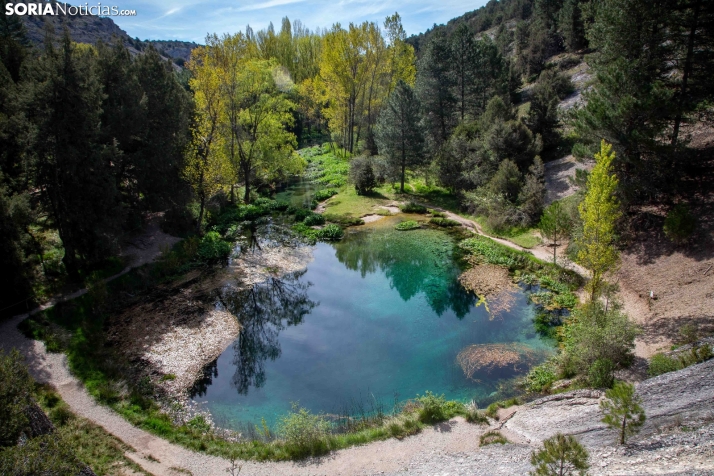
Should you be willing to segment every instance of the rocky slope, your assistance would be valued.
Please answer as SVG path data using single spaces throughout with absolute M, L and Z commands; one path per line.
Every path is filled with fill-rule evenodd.
M 40 48 L 44 43 L 48 28 L 58 36 L 67 28 L 73 41 L 80 43 L 96 44 L 97 42 L 112 43 L 118 39 L 122 41 L 130 50 L 134 54 L 138 54 L 150 45 L 154 46 L 162 56 L 173 59 L 175 63 L 179 59 L 185 61 L 189 59 L 191 51 L 199 45 L 193 42 L 170 40 L 145 40 L 133 39 L 110 18 L 90 15 L 84 16 L 59 15 L 55 16 L 26 15 L 22 17 L 30 44 Z

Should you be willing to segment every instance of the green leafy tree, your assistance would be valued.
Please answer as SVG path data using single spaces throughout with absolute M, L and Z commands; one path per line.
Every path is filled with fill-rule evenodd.
M 406 171 L 422 165 L 425 161 L 424 146 L 424 135 L 420 123 L 420 105 L 412 88 L 404 82 L 400 81 L 390 96 L 379 117 L 376 138 L 380 153 L 385 156 L 392 167 L 400 171 L 400 191 L 404 194 L 404 187 Z
M 542 236 L 552 242 L 553 246 L 553 262 L 556 263 L 556 254 L 559 241 L 568 236 L 572 224 L 569 216 L 563 208 L 560 202 L 556 201 L 545 209 L 539 224 L 539 229 Z
M 587 451 L 573 436 L 558 433 L 554 436 L 543 441 L 543 449 L 531 452 L 531 463 L 535 469 L 528 474 L 534 476 L 564 476 L 585 475 L 589 465 L 588 461 L 589 455 Z
M 619 202 L 617 198 L 618 180 L 613 171 L 613 163 L 615 156 L 612 146 L 603 140 L 600 152 L 595 155 L 596 164 L 588 177 L 586 193 L 583 202 L 578 206 L 583 225 L 582 233 L 578 239 L 578 261 L 590 271 L 592 275 L 588 284 L 591 301 L 595 300 L 601 291 L 605 274 L 615 267 L 619 259 L 619 252 L 616 247 L 616 223 L 621 215 Z
M 637 433 L 646 420 L 645 413 L 641 405 L 642 401 L 640 397 L 635 393 L 635 389 L 633 385 L 623 382 L 617 382 L 612 389 L 606 391 L 606 400 L 600 401 L 600 407 L 603 413 L 602 422 L 606 424 L 610 427 L 619 431 L 619 443 L 625 445 L 627 437 Z

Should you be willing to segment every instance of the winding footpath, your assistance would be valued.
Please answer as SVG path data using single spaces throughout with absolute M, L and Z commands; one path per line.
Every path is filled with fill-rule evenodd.
M 529 455 L 534 447 L 562 427 L 550 421 L 554 418 L 566 426 L 576 424 L 573 433 L 606 435 L 596 410 L 599 394 L 584 397 L 576 392 L 556 397 L 556 403 L 548 401 L 502 410 L 501 419 L 491 427 L 468 424 L 461 417 L 433 426 L 414 436 L 401 440 L 391 439 L 338 451 L 323 457 L 297 462 L 266 462 L 238 461 L 234 474 L 263 476 L 274 475 L 307 475 L 438 474 L 460 475 L 523 474 L 530 470 Z M 643 388 L 656 395 L 646 400 L 646 410 L 655 417 L 647 421 L 651 428 L 658 428 L 666 418 L 696 409 L 698 420 L 709 424 L 683 436 L 678 433 L 664 440 L 650 431 L 639 449 L 622 451 L 606 444 L 604 438 L 588 438 L 588 446 L 594 445 L 595 456 L 608 459 L 606 464 L 595 469 L 594 474 L 665 474 L 659 459 L 684 472 L 666 472 L 666 474 L 714 474 L 714 412 L 714 389 L 710 374 L 714 369 L 714 360 L 674 374 L 682 374 L 679 378 L 662 376 Z M 30 315 L 86 293 L 85 288 L 41 306 L 26 314 L 19 315 L 0 324 L 0 348 L 7 352 L 16 347 L 24 357 L 35 380 L 54 386 L 73 412 L 99 425 L 133 449 L 126 455 L 148 473 L 158 476 L 188 474 L 196 476 L 230 474 L 231 462 L 222 458 L 194 452 L 133 426 L 109 408 L 98 404 L 69 370 L 66 355 L 48 352 L 42 342 L 26 339 L 16 327 Z M 499 429 L 513 443 L 479 448 L 479 437 L 490 428 Z M 477 224 L 445 210 L 446 215 L 476 233 L 483 234 Z M 145 252 L 134 268 L 158 257 L 158 249 Z M 524 250 L 509 241 L 488 237 L 513 249 Z M 675 396 L 660 393 L 663 387 L 680 393 Z M 533 253 L 541 259 L 548 259 L 549 252 Z M 130 271 L 130 267 L 105 281 L 110 281 Z M 570 420 L 563 408 L 573 409 Z M 585 271 L 574 265 L 576 272 Z M 686 472 L 696 468 L 696 473 Z

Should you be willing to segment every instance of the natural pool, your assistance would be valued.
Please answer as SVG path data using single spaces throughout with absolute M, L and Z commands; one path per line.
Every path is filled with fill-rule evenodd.
M 203 404 L 221 425 L 260 424 L 262 417 L 271 426 L 297 402 L 314 412 L 335 414 L 380 402 L 389 410 L 396 398 L 403 401 L 429 390 L 451 399 L 483 401 L 496 390 L 499 381 L 524 373 L 527 367 L 497 369 L 467 378 L 455 359 L 461 350 L 473 344 L 500 343 L 519 343 L 543 357 L 552 349 L 552 344 L 536 335 L 532 321 L 535 311 L 523 291 L 517 287 L 507 311 L 494 316 L 456 280 L 461 271 L 456 255 L 455 239 L 439 229 L 424 229 L 402 232 L 394 230 L 394 225 L 409 216 L 400 215 L 350 229 L 340 243 L 319 243 L 313 247 L 314 258 L 304 271 L 253 286 L 250 290 L 237 292 L 228 287 L 217 291 L 216 303 L 240 317 L 243 328 L 239 337 L 206 371 L 207 376 L 194 389 L 194 400 Z

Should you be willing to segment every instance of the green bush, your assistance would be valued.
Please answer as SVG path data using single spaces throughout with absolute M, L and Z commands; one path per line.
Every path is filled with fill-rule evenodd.
M 528 391 L 533 392 L 541 392 L 547 390 L 554 382 L 558 380 L 558 372 L 556 364 L 552 359 L 542 364 L 531 369 L 525 378 L 525 386 Z
M 419 223 L 413 220 L 408 220 L 399 223 L 395 227 L 396 230 L 403 231 L 411 230 L 420 228 L 421 226 Z
M 350 164 L 349 176 L 350 180 L 354 185 L 358 195 L 366 195 L 372 192 L 377 187 L 378 183 L 374 171 L 374 165 L 371 157 L 355 157 Z
M 613 373 L 615 368 L 613 362 L 607 358 L 599 358 L 590 367 L 588 371 L 588 380 L 591 386 L 597 388 L 611 388 L 614 382 L 614 377 Z
M 343 229 L 339 226 L 335 224 L 329 224 L 317 231 L 316 235 L 317 239 L 325 241 L 337 241 L 343 238 L 344 234 Z
M 691 236 L 696 226 L 696 218 L 690 211 L 687 205 L 679 204 L 669 211 L 665 219 L 663 230 L 666 236 L 673 242 L 683 242 Z
M 601 302 L 593 302 L 576 309 L 573 314 L 563 327 L 563 353 L 562 360 L 564 374 L 574 374 L 587 375 L 592 365 L 600 359 L 609 359 L 615 368 L 628 367 L 633 359 L 634 340 L 639 332 L 638 326 L 631 321 L 618 309 L 612 306 L 607 311 Z
M 16 445 L 20 435 L 28 423 L 24 410 L 32 402 L 33 381 L 29 374 L 23 359 L 16 349 L 9 354 L 0 351 L 0 447 Z
M 453 227 L 460 226 L 460 222 L 446 218 L 435 217 L 430 219 L 429 223 L 442 227 Z
M 293 404 L 292 411 L 288 414 L 283 416 L 278 426 L 278 435 L 285 440 L 285 445 L 286 449 L 292 456 L 297 458 L 320 455 L 329 451 L 328 438 L 330 430 L 330 423 L 321 415 L 312 414 L 308 409 L 300 408 L 298 404 Z
M 484 446 L 492 444 L 506 444 L 510 442 L 499 432 L 495 430 L 491 430 L 479 436 L 480 446 Z
M 216 232 L 212 231 L 207 233 L 202 238 L 198 246 L 197 256 L 201 261 L 209 263 L 224 260 L 231 254 L 231 248 L 230 244 L 222 240 L 220 235 Z
M 447 401 L 444 395 L 436 395 L 429 391 L 421 396 L 417 396 L 416 400 L 421 406 L 419 413 L 419 419 L 422 423 L 431 424 L 446 420 L 456 415 L 465 411 L 465 407 L 460 402 L 452 401 Z
M 315 191 L 314 199 L 318 201 L 319 202 L 326 200 L 330 198 L 338 193 L 338 191 L 334 189 L 323 189 L 316 192 Z
M 293 208 L 288 210 L 288 213 L 293 214 L 296 222 L 300 222 L 304 221 L 307 217 L 313 214 L 314 213 L 310 210 L 305 208 Z
M 308 226 L 316 226 L 323 225 L 325 222 L 325 218 L 320 214 L 316 213 L 312 213 L 306 217 L 303 221 L 304 224 Z
M 678 359 L 659 353 L 653 356 L 650 361 L 648 371 L 648 375 L 652 377 L 666 373 L 679 370 L 683 368 L 681 363 Z
M 427 208 L 414 202 L 411 201 L 404 204 L 399 207 L 402 212 L 405 213 L 423 214 L 427 213 Z

